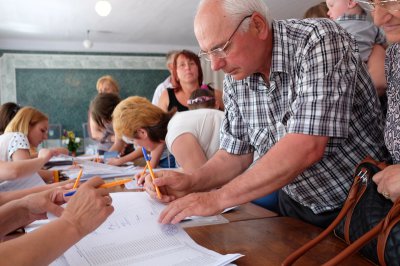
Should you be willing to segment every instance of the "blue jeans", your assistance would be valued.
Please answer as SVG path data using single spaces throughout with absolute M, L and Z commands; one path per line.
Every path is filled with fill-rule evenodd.
M 252 203 L 275 212 L 279 212 L 278 192 L 279 191 L 276 191 L 266 196 L 265 196 L 252 201 Z
M 176 165 L 174 156 L 171 154 L 169 154 L 169 156 L 164 158 L 159 161 L 158 167 L 163 168 L 176 168 Z

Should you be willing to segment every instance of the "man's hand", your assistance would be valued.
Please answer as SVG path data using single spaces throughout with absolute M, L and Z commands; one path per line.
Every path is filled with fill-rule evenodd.
M 400 197 L 400 164 L 396 164 L 398 165 L 392 165 L 387 167 L 383 170 L 374 175 L 373 180 L 377 185 L 378 187 L 378 192 L 385 196 L 385 197 L 390 198 L 393 202 Z
M 174 224 L 178 223 L 185 218 L 195 215 L 198 216 L 208 216 L 217 214 L 222 212 L 223 208 L 219 207 L 218 202 L 218 194 L 217 190 L 215 190 L 210 192 L 194 193 L 188 195 L 182 198 L 176 200 L 172 202 L 164 209 L 160 215 L 159 220 L 160 223 L 165 224 L 171 223 Z
M 153 198 L 155 198 L 162 202 L 170 202 L 174 200 L 190 193 L 191 185 L 191 175 L 175 171 L 169 171 L 165 170 L 163 171 L 159 171 L 154 173 L 156 177 L 153 185 L 153 182 L 150 174 L 145 175 L 145 184 L 144 184 L 146 192 Z M 160 189 L 161 195 L 161 199 L 158 199 L 154 184 Z M 138 183 L 142 181 L 139 179 Z
M 112 200 L 106 188 L 97 188 L 105 182 L 100 177 L 94 177 L 80 186 L 75 195 L 71 197 L 60 219 L 63 219 L 70 223 L 77 231 L 81 237 L 86 235 L 96 229 L 99 225 L 103 223 L 106 219 L 114 210 L 113 206 L 111 204 Z

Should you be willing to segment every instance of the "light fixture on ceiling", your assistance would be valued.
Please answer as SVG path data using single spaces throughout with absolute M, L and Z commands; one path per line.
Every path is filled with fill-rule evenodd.
M 86 38 L 83 42 L 83 44 L 84 48 L 88 49 L 92 47 L 93 46 L 93 42 L 89 39 L 89 36 L 90 30 L 87 30 L 87 34 Z
M 112 7 L 110 3 L 108 1 L 104 0 L 101 0 L 96 3 L 95 8 L 96 11 L 99 16 L 103 16 L 104 17 L 109 15 L 112 9 Z

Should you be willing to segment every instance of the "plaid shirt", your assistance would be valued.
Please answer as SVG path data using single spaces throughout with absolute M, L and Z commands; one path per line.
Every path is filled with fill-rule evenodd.
M 352 181 L 353 168 L 368 154 L 379 160 L 386 159 L 387 155 L 383 140 L 383 120 L 377 95 L 365 66 L 360 60 L 354 40 L 341 28 L 328 20 L 289 20 L 285 21 L 273 21 L 272 26 L 274 41 L 269 83 L 265 82 L 260 74 L 254 74 L 242 80 L 236 81 L 227 74 L 224 81 L 224 102 L 226 110 L 221 129 L 220 148 L 232 154 L 244 154 L 256 151 L 262 156 L 286 134 L 293 133 L 330 137 L 323 158 L 309 168 L 287 185 L 283 189 L 292 199 L 309 208 L 316 214 L 340 208 L 344 201 Z M 294 152 L 302 147 L 292 147 Z

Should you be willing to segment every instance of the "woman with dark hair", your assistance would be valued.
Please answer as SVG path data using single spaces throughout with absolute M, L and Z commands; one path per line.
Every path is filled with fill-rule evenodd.
M 91 127 L 95 128 L 96 134 L 92 135 L 93 138 L 99 142 L 98 149 L 98 153 L 102 155 L 107 151 L 116 151 L 122 157 L 112 158 L 108 159 L 106 163 L 112 165 L 121 165 L 134 160 L 143 156 L 140 150 L 135 152 L 132 145 L 125 144 L 121 138 L 116 138 L 114 132 L 112 124 L 112 113 L 121 100 L 117 94 L 111 93 L 100 93 L 91 101 L 90 108 Z
M 165 111 L 169 111 L 175 108 L 179 112 L 188 110 L 187 102 L 192 92 L 200 88 L 203 82 L 203 74 L 199 57 L 193 52 L 187 50 L 183 50 L 177 53 L 174 59 L 173 68 L 173 76 L 176 87 L 174 88 L 170 88 L 162 93 L 158 106 Z M 223 110 L 222 97 L 222 93 L 218 90 L 215 91 L 218 109 Z
M 13 102 L 9 102 L 2 104 L 0 108 L 0 135 L 2 135 L 4 133 L 5 129 L 9 123 L 14 117 L 21 108 L 19 105 Z
M 104 152 L 109 150 L 112 147 L 115 140 L 112 125 L 112 120 L 111 116 L 114 109 L 118 104 L 121 101 L 119 96 L 117 94 L 109 93 L 100 93 L 92 100 L 90 106 L 89 110 L 90 125 L 92 132 L 92 138 L 98 142 L 97 148 L 100 155 L 104 154 Z

